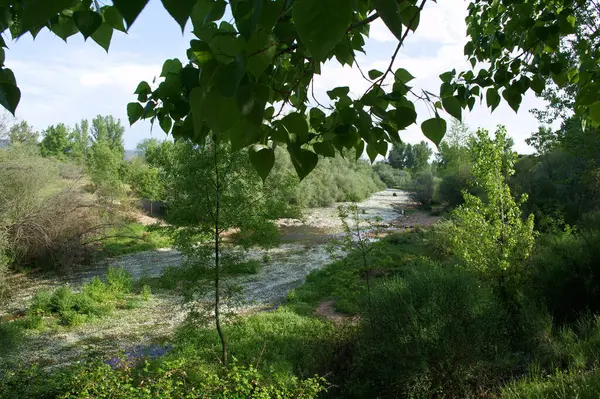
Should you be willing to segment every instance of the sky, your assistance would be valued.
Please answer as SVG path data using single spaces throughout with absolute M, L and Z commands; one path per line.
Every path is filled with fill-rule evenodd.
M 167 137 L 157 125 L 152 131 L 149 122 L 138 122 L 129 128 L 125 106 L 137 98 L 133 94 L 139 82 L 144 80 L 151 81 L 160 74 L 162 63 L 168 58 L 179 58 L 185 62 L 187 49 L 192 38 L 190 22 L 183 35 L 179 26 L 167 13 L 159 0 L 152 0 L 127 33 L 115 32 L 108 54 L 92 40 L 85 42 L 80 34 L 69 38 L 67 43 L 47 31 L 42 31 L 34 41 L 29 35 L 9 44 L 9 49 L 6 53 L 6 64 L 15 74 L 23 95 L 17 111 L 17 118 L 25 120 L 40 131 L 53 124 L 62 123 L 73 126 L 81 120 L 109 114 L 121 119 L 126 128 L 124 140 L 126 149 L 134 149 L 139 141 L 149 137 L 163 139 Z M 416 77 L 411 86 L 439 93 L 439 74 L 452 69 L 467 70 L 470 66 L 463 54 L 466 28 L 464 20 L 468 2 L 459 0 L 444 0 L 437 3 L 428 2 L 420 18 L 420 25 L 416 33 L 409 35 L 394 64 L 394 68 L 403 67 Z M 523 141 L 537 130 L 538 122 L 528 110 L 545 107 L 545 103 L 530 92 L 524 97 L 518 115 L 503 102 L 492 114 L 484 104 L 477 104 L 472 112 L 463 111 L 463 121 L 473 129 L 484 128 L 493 131 L 498 124 L 504 125 L 515 142 L 515 150 L 520 153 L 530 153 L 534 150 Z M 316 77 L 314 84 L 316 97 L 323 103 L 329 102 L 326 91 L 338 86 L 349 86 L 351 94 L 358 98 L 371 84 L 363 79 L 357 67 L 342 66 L 334 61 L 323 66 L 321 75 Z M 397 41 L 380 19 L 371 24 L 371 32 L 365 48 L 367 55 L 359 54 L 357 61 L 364 73 L 371 69 L 386 70 Z M 426 107 L 417 104 L 418 123 L 400 133 L 404 142 L 415 143 L 425 139 L 419 128 L 421 122 L 431 117 Z

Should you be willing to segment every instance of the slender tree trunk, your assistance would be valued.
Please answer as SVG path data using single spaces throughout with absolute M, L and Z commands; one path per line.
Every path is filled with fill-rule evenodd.
M 227 340 L 221 326 L 220 313 L 220 230 L 219 220 L 220 202 L 220 186 L 218 165 L 217 142 L 214 143 L 215 187 L 215 228 L 214 232 L 215 244 L 215 277 L 214 281 L 215 297 L 215 305 L 214 309 L 215 315 L 215 323 L 222 347 L 222 362 L 225 367 L 228 365 L 227 350 Z

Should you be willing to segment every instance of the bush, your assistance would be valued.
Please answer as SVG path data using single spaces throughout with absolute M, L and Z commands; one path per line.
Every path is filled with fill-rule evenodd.
M 81 292 L 75 292 L 67 285 L 62 286 L 52 292 L 48 291 L 39 291 L 34 296 L 27 311 L 27 318 L 31 321 L 22 323 L 23 328 L 34 329 L 41 329 L 43 324 L 43 319 L 39 319 L 40 316 L 49 316 L 58 318 L 60 323 L 67 326 L 73 326 L 85 323 L 89 317 L 101 317 L 107 315 L 115 309 L 117 302 L 122 301 L 131 292 L 132 286 L 131 276 L 124 269 L 108 268 L 106 284 L 96 277 L 82 287 Z
M 584 224 L 577 232 L 568 231 L 560 233 L 551 233 L 541 236 L 530 260 L 532 272 L 532 292 L 548 309 L 558 322 L 572 322 L 584 311 L 600 313 L 600 225 L 592 220 L 600 218 L 600 213 L 586 217 L 583 221 L 590 220 L 594 226 L 588 227 Z
M 408 397 L 467 397 L 476 392 L 480 395 L 490 389 L 502 378 L 509 349 L 509 340 L 504 325 L 506 318 L 503 310 L 489 289 L 479 283 L 471 274 L 455 269 L 447 269 L 423 263 L 407 272 L 402 277 L 391 279 L 378 286 L 364 302 L 364 313 L 361 324 L 362 335 L 358 348 L 349 386 L 351 397 L 376 397 L 385 398 Z
M 393 167 L 387 163 L 383 162 L 379 162 L 374 164 L 372 168 L 379 177 L 386 185 L 389 188 L 396 188 L 408 190 L 412 188 L 412 178 L 410 173 L 404 170 L 397 169 Z
M 41 158 L 41 156 L 23 147 L 12 147 L 6 150 L 0 150 L 0 237 L 0 266 L 6 263 L 6 256 L 13 266 L 67 267 L 85 258 L 84 245 L 87 239 L 98 232 L 103 210 L 99 207 L 91 206 L 89 197 L 85 196 L 80 182 L 61 178 L 60 171 L 62 163 L 56 160 Z
M 422 206 L 426 207 L 430 206 L 434 198 L 435 191 L 435 187 L 434 178 L 431 172 L 426 171 L 422 171 L 416 173 L 413 186 L 413 191 L 411 196 L 414 201 L 418 202 Z
M 324 379 L 317 377 L 302 379 L 287 374 L 264 372 L 259 372 L 254 366 L 241 366 L 236 364 L 229 368 L 217 368 L 180 358 L 174 360 L 147 362 L 139 367 L 132 367 L 124 360 L 124 367 L 113 368 L 109 365 L 97 360 L 87 362 L 55 370 L 49 374 L 37 366 L 6 372 L 0 379 L 0 399 L 56 398 L 118 398 L 141 399 L 159 398 L 172 399 L 192 398 L 255 399 L 282 398 L 298 398 L 315 399 L 324 389 Z
M 228 337 L 230 355 L 244 364 L 256 364 L 262 370 L 271 370 L 298 375 L 311 375 L 324 369 L 331 364 L 334 354 L 334 345 L 339 339 L 330 323 L 324 322 L 312 316 L 301 316 L 285 309 L 272 312 L 260 313 L 240 319 L 224 328 Z M 220 348 L 217 333 L 213 328 L 200 327 L 189 321 L 177 331 L 175 341 L 185 357 L 193 358 L 198 357 L 205 361 L 211 361 Z
M 235 274 L 256 274 L 260 270 L 261 264 L 256 260 L 251 259 L 246 261 L 240 262 L 234 262 L 226 266 L 225 271 L 226 273 Z

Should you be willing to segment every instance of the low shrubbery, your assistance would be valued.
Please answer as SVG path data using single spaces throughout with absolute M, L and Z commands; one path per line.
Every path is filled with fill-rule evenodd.
M 540 300 L 548 309 L 558 322 L 573 322 L 582 312 L 589 311 L 596 313 L 600 311 L 600 270 L 599 266 L 600 256 L 600 212 L 586 216 L 581 222 L 580 227 L 575 231 L 569 230 L 562 232 L 545 234 L 539 239 L 530 262 L 530 266 L 532 270 L 532 289 Z
M 102 240 L 102 251 L 108 256 L 118 256 L 124 254 L 170 247 L 174 244 L 168 234 L 158 228 L 154 229 L 135 222 L 118 227 L 112 229 L 106 233 L 107 239 Z
M 25 318 L 16 322 L 21 326 L 28 329 L 40 329 L 55 323 L 66 326 L 76 326 L 84 323 L 92 318 L 105 316 L 118 307 L 132 307 L 128 297 L 132 293 L 133 283 L 130 275 L 122 269 L 109 268 L 105 282 L 96 277 L 82 287 L 80 291 L 76 292 L 67 285 L 60 287 L 53 291 L 40 291 L 33 297 L 27 310 Z
M 85 399 L 118 398 L 141 399 L 159 398 L 172 399 L 194 398 L 253 399 L 288 398 L 298 398 L 313 399 L 324 390 L 324 380 L 317 377 L 302 379 L 289 374 L 272 372 L 261 372 L 252 366 L 240 366 L 236 364 L 228 368 L 215 367 L 182 358 L 176 358 L 171 360 L 148 362 L 135 366 L 125 362 L 122 367 L 114 368 L 98 360 L 94 360 L 48 372 L 36 367 L 9 371 L 0 380 L 0 399 L 56 398 L 74 398 Z
M 419 265 L 408 270 L 398 277 L 382 282 L 365 301 L 361 323 L 362 335 L 353 364 L 353 373 L 347 383 L 350 397 L 378 397 L 385 398 L 408 397 L 429 397 L 434 391 L 448 397 L 477 397 L 493 388 L 498 382 L 509 363 L 510 340 L 505 327 L 506 314 L 489 289 L 481 285 L 471 274 L 452 268 L 444 268 L 422 261 Z

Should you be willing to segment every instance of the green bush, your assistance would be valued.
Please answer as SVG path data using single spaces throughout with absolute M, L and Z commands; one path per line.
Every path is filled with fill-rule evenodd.
M 171 237 L 159 228 L 154 228 L 143 225 L 139 223 L 131 223 L 118 227 L 114 228 L 106 234 L 111 237 L 102 241 L 102 249 L 106 255 L 112 257 L 126 254 L 163 248 L 167 248 L 172 247 L 173 243 Z
M 412 179 L 411 175 L 408 171 L 397 169 L 393 167 L 389 164 L 384 162 L 379 162 L 374 164 L 372 168 L 379 177 L 386 185 L 389 188 L 396 188 L 408 190 L 412 188 Z
M 312 316 L 302 316 L 285 309 L 261 313 L 239 319 L 224 328 L 228 337 L 230 355 L 242 363 L 259 365 L 261 370 L 273 369 L 279 372 L 290 373 L 298 375 L 310 375 L 327 368 L 333 357 L 334 346 L 338 339 L 331 324 L 320 320 Z M 199 356 L 203 361 L 211 361 L 219 350 L 219 340 L 214 328 L 199 327 L 191 322 L 182 326 L 177 332 L 175 340 L 185 355 L 190 358 Z
M 219 368 L 204 364 L 178 358 L 173 360 L 148 362 L 137 367 L 126 366 L 114 368 L 100 361 L 89 361 L 49 372 L 37 367 L 6 371 L 0 378 L 0 399 L 60 398 L 96 399 L 109 398 L 147 399 L 154 398 L 176 399 L 191 398 L 254 399 L 287 398 L 298 398 L 315 399 L 324 389 L 324 379 L 317 377 L 302 379 L 292 375 L 272 372 L 261 372 L 252 366 L 242 366 L 235 364 L 228 368 Z
M 119 302 L 125 299 L 132 289 L 132 282 L 131 275 L 123 269 L 109 268 L 106 278 L 106 284 L 96 276 L 83 286 L 80 292 L 75 292 L 67 285 L 62 286 L 52 292 L 48 291 L 39 291 L 33 297 L 27 311 L 27 318 L 32 318 L 27 322 L 21 322 L 22 326 L 29 329 L 42 329 L 43 320 L 40 316 L 49 316 L 58 318 L 60 323 L 67 326 L 75 326 L 85 323 L 89 317 L 101 317 L 111 313 Z
M 576 232 L 549 233 L 540 237 L 530 260 L 532 275 L 531 291 L 548 309 L 558 322 L 572 322 L 583 312 L 588 310 L 594 313 L 600 313 L 600 224 L 596 224 L 590 228 L 585 226 Z
M 378 286 L 364 302 L 364 311 L 361 323 L 362 334 L 355 358 L 353 371 L 348 382 L 349 396 L 354 397 L 376 397 L 385 398 L 408 397 L 470 397 L 475 392 L 485 392 L 493 387 L 502 377 L 508 364 L 509 342 L 505 327 L 506 315 L 489 289 L 479 283 L 471 274 L 455 269 L 445 269 L 422 261 L 420 265 L 405 272 L 403 276 L 391 279 Z
M 225 269 L 226 272 L 232 274 L 257 274 L 261 266 L 260 262 L 256 260 L 251 259 L 246 261 L 238 262 L 234 262 L 228 265 Z
M 422 206 L 426 207 L 430 206 L 434 198 L 435 190 L 435 185 L 434 178 L 431 172 L 426 171 L 422 171 L 416 173 L 413 185 L 413 190 L 411 194 L 412 199 L 417 202 Z

